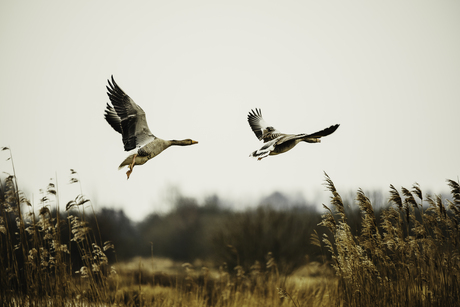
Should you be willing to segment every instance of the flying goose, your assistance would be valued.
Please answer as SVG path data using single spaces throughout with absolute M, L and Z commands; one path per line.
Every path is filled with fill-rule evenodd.
M 121 134 L 125 151 L 133 151 L 120 165 L 119 169 L 125 166 L 130 167 L 126 174 L 128 180 L 135 165 L 142 165 L 172 145 L 179 145 L 183 146 L 197 144 L 198 142 L 190 139 L 180 140 L 164 140 L 153 135 L 148 126 L 146 119 L 146 115 L 142 108 L 133 101 L 116 83 L 113 76 L 108 80 L 107 93 L 113 106 L 108 103 L 105 112 L 105 118 L 112 128 Z
M 249 157 L 254 157 L 260 160 L 270 155 L 277 155 L 288 151 L 296 146 L 299 142 L 304 141 L 310 143 L 320 143 L 320 138 L 332 134 L 339 126 L 338 124 L 330 126 L 330 127 L 311 134 L 285 134 L 268 125 L 263 118 L 261 110 L 256 108 L 256 109 L 249 112 L 247 119 L 252 130 L 258 139 L 264 141 L 264 145 L 259 149 L 251 153 Z

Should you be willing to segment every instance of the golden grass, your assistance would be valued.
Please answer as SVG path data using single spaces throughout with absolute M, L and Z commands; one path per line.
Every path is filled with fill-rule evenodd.
M 391 184 L 390 189 L 390 201 L 393 205 L 383 211 L 379 219 L 375 216 L 371 203 L 362 190 L 358 191 L 356 201 L 362 213 L 361 234 L 354 236 L 347 221 L 346 211 L 331 179 L 326 174 L 326 184 L 332 195 L 333 212 L 329 207 L 320 224 L 330 230 L 332 237 L 326 235 L 322 238 L 322 242 L 332 255 L 332 265 L 339 279 L 338 299 L 351 306 L 371 305 L 376 306 L 448 306 L 456 304 L 460 298 L 460 259 L 459 254 L 460 232 L 459 224 L 460 218 L 460 184 L 449 179 L 448 184 L 451 189 L 452 199 L 443 201 L 440 196 L 424 196 L 418 184 L 414 185 L 411 191 L 401 187 L 401 194 Z M 318 245 L 319 237 L 314 242 Z M 423 208 L 428 203 L 428 208 Z
M 276 271 L 276 264 L 271 261 L 269 269 L 266 265 L 256 264 L 252 266 L 249 272 L 245 272 L 241 267 L 237 267 L 233 272 L 224 266 L 212 269 L 200 266 L 196 267 L 188 263 L 181 264 L 160 258 L 159 261 L 167 265 L 163 268 L 157 265 L 155 269 L 149 268 L 150 263 L 155 263 L 158 259 L 138 258 L 131 261 L 120 263 L 116 265 L 119 278 L 123 281 L 120 285 L 117 295 L 119 302 L 121 297 L 127 298 L 137 296 L 141 297 L 143 303 L 149 306 L 181 306 L 185 304 L 189 306 L 324 306 L 330 306 L 331 302 L 326 291 L 330 287 L 336 287 L 336 280 L 330 269 L 318 263 L 313 263 L 300 269 L 290 277 L 280 276 Z
M 1 182 L 0 255 L 0 265 L 2 269 L 0 277 L 0 301 L 2 305 L 25 306 L 57 305 L 64 306 L 329 306 L 332 302 L 326 289 L 330 286 L 335 287 L 335 278 L 328 279 L 316 276 L 311 281 L 306 273 L 291 278 L 279 274 L 276 260 L 269 252 L 266 263 L 255 263 L 248 270 L 239 265 L 230 269 L 224 264 L 214 267 L 204 263 L 179 264 L 163 258 L 135 259 L 130 263 L 108 263 L 107 252 L 113 249 L 111 242 L 101 242 L 99 232 L 89 228 L 86 217 L 94 212 L 90 201 L 81 194 L 66 204 L 66 218 L 60 214 L 58 188 L 51 182 L 42 195 L 38 216 L 31 204 L 18 189 L 16 177 L 14 173 Z M 72 170 L 71 184 L 79 183 L 77 173 Z M 62 237 L 67 231 L 69 238 Z
M 0 303 L 5 306 L 223 306 L 297 306 L 446 306 L 456 304 L 460 298 L 460 262 L 459 251 L 460 187 L 457 182 L 447 181 L 453 198 L 444 201 L 440 196 L 424 195 L 417 184 L 410 190 L 401 187 L 401 192 L 390 185 L 390 206 L 377 215 L 368 197 L 360 189 L 356 195 L 356 202 L 361 212 L 360 231 L 356 233 L 341 197 L 330 178 L 326 174 L 326 185 L 331 193 L 331 208 L 325 206 L 326 211 L 317 230 L 328 229 L 321 238 L 315 229 L 311 242 L 322 249 L 324 263 L 311 262 L 288 276 L 280 274 L 276 260 L 270 252 L 265 263 L 255 262 L 251 267 L 228 267 L 225 263 L 216 265 L 200 262 L 182 264 L 163 258 L 136 258 L 129 262 L 109 264 L 107 252 L 113 250 L 112 242 L 101 242 L 99 232 L 89 228 L 86 220 L 87 212 L 94 214 L 90 201 L 81 194 L 67 204 L 65 220 L 59 213 L 58 189 L 51 183 L 43 193 L 38 216 L 34 213 L 34 209 L 18 188 L 15 173 L 1 182 L 0 251 Z M 76 172 L 72 171 L 72 183 L 79 183 Z M 64 240 L 65 229 L 69 237 Z

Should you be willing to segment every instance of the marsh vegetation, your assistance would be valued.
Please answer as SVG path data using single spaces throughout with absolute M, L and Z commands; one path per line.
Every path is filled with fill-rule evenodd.
M 460 186 L 457 181 L 446 181 L 451 193 L 447 199 L 437 195 L 425 195 L 416 183 L 410 189 L 390 187 L 387 205 L 374 206 L 361 189 L 350 199 L 342 199 L 331 178 L 325 175 L 325 185 L 331 194 L 330 204 L 325 205 L 322 213 L 302 204 L 281 208 L 267 200 L 255 208 L 237 212 L 221 205 L 218 197 L 209 197 L 201 203 L 194 198 L 179 196 L 173 209 L 167 214 L 152 214 L 139 223 L 134 223 L 121 211 L 107 208 L 95 211 L 90 200 L 81 194 L 61 205 L 57 184 L 51 183 L 42 192 L 41 203 L 36 206 L 30 203 L 18 186 L 14 172 L 0 181 L 0 267 L 0 301 L 3 306 L 292 306 L 453 306 L 460 298 L 460 260 L 459 256 Z M 71 184 L 79 184 L 78 174 L 71 170 Z

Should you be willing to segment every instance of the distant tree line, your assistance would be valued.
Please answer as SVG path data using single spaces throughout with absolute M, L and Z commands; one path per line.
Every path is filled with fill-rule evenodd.
M 276 262 L 279 270 L 284 273 L 289 273 L 310 260 L 319 260 L 326 256 L 318 246 L 312 245 L 310 241 L 313 233 L 321 236 L 328 231 L 325 227 L 318 227 L 323 215 L 314 206 L 302 200 L 295 200 L 284 194 L 277 192 L 261 200 L 257 206 L 241 211 L 232 210 L 230 205 L 224 206 L 218 196 L 210 196 L 200 203 L 196 199 L 179 194 L 175 197 L 171 211 L 164 214 L 152 213 L 140 222 L 134 222 L 127 217 L 123 210 L 105 207 L 93 213 L 92 208 L 82 211 L 82 206 L 90 208 L 89 202 L 80 197 L 81 205 L 60 214 L 60 231 L 61 243 L 69 245 L 69 249 L 73 254 L 78 252 L 75 242 L 70 241 L 72 231 L 68 219 L 69 215 L 77 216 L 86 223 L 94 238 L 102 248 L 109 240 L 115 249 L 106 254 L 110 261 L 124 261 L 136 256 L 148 257 L 157 256 L 170 258 L 176 261 L 191 262 L 197 259 L 209 261 L 218 266 L 225 263 L 230 269 L 240 265 L 247 270 L 256 263 L 264 264 L 269 260 L 267 255 Z M 361 216 L 357 207 L 355 209 L 349 209 L 349 223 L 357 225 L 353 229 L 359 234 Z M 7 190 L 3 187 L 0 191 L 0 199 L 5 203 Z M 81 267 L 81 261 L 73 260 L 73 266 L 77 268 Z M 56 210 L 51 207 L 50 215 L 56 217 Z M 344 200 L 347 207 L 355 200 Z M 372 195 L 378 198 L 383 196 L 377 193 Z M 78 259 L 78 253 L 71 258 Z M 15 219 L 5 219 L 12 223 Z M 377 216 L 380 210 L 376 210 Z
M 325 256 L 319 248 L 311 244 L 310 239 L 315 230 L 320 236 L 328 230 L 324 227 L 319 227 L 322 213 L 313 206 L 303 202 L 289 202 L 289 196 L 276 192 L 259 202 L 258 206 L 240 211 L 231 210 L 228 206 L 223 206 L 221 200 L 216 196 L 208 197 L 201 204 L 194 198 L 179 195 L 175 200 L 171 212 L 164 214 L 152 213 L 140 222 L 135 223 L 128 218 L 122 210 L 103 208 L 93 216 L 87 219 L 91 228 L 95 230 L 98 224 L 102 241 L 110 241 L 114 244 L 118 262 L 136 256 L 150 257 L 155 256 L 167 257 L 176 261 L 191 262 L 197 259 L 210 261 L 216 265 L 226 264 L 230 268 L 240 265 L 247 270 L 256 263 L 266 263 L 268 253 L 275 260 L 281 273 L 289 273 L 309 261 L 322 260 Z M 349 211 L 350 223 L 356 224 L 355 231 L 359 233 L 361 216 L 357 207 L 353 209 L 351 205 L 354 199 L 345 200 Z M 376 193 L 377 198 L 383 195 Z M 377 216 L 380 210 L 376 210 Z

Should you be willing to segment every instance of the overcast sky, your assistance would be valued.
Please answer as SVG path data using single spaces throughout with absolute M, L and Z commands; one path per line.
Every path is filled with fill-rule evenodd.
M 457 180 L 460 173 L 459 153 L 460 147 L 460 1 L 175 1 L 2 1 L 0 5 L 0 145 L 11 147 L 20 186 L 34 201 L 52 178 L 57 181 L 63 204 L 80 193 L 79 187 L 67 185 L 71 167 L 79 173 L 83 191 L 96 205 L 124 209 L 128 216 L 136 220 L 151 212 L 168 210 L 171 189 L 178 188 L 183 194 L 200 198 L 214 193 L 241 206 L 275 191 L 303 195 L 307 200 L 325 202 L 329 196 L 323 185 L 325 172 L 329 174 L 340 192 L 381 190 L 387 192 L 390 184 L 409 188 L 417 181 L 423 190 L 439 193 L 447 190 L 446 179 Z M 107 124 L 103 116 L 107 98 L 105 86 L 112 73 L 120 87 L 145 110 L 151 131 L 157 136 L 168 140 L 189 138 L 199 141 L 198 145 L 171 148 L 133 171 L 130 180 L 117 167 L 126 156 L 120 135 Z M 262 146 L 251 130 L 246 119 L 249 109 L 260 107 L 266 121 L 284 133 L 311 133 L 337 123 L 341 125 L 337 131 L 317 144 L 302 143 L 288 153 L 259 161 L 249 158 L 249 154 Z M 7 151 L 0 153 L 0 170 L 12 173 Z

